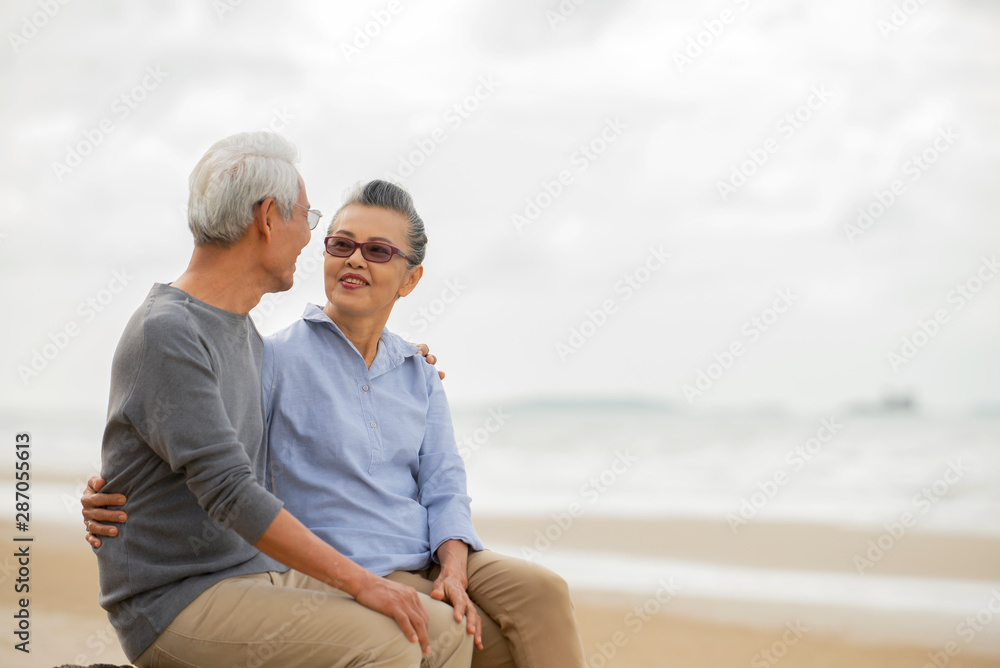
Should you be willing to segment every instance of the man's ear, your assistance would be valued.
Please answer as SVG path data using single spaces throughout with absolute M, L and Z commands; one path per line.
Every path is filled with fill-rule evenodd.
M 423 265 L 418 265 L 412 270 L 408 274 L 398 292 L 398 297 L 405 297 L 415 288 L 422 276 L 423 272 Z
M 256 229 L 263 240 L 269 242 L 276 222 L 282 220 L 279 208 L 274 198 L 268 197 L 254 207 L 254 218 L 251 226 Z

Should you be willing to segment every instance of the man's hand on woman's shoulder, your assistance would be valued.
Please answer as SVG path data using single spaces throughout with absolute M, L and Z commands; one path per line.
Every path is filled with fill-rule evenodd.
M 437 361 L 437 357 L 429 353 L 429 345 L 421 343 L 422 344 L 414 344 L 419 350 L 420 354 L 426 358 L 427 362 L 435 366 Z M 438 369 L 438 375 L 442 381 L 445 377 L 445 373 L 439 370 Z

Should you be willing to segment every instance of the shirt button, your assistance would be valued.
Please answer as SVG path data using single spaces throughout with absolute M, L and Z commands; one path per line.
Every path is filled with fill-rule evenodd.
M 377 427 L 376 426 L 376 424 L 373 420 L 373 422 L 370 422 L 370 426 L 373 428 Z
M 367 392 L 369 390 L 369 386 L 367 385 L 363 385 L 362 387 L 363 391 Z

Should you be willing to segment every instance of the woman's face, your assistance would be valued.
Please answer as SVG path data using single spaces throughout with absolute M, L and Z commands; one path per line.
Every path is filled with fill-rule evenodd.
M 349 257 L 335 257 L 325 252 L 325 286 L 329 306 L 333 311 L 330 316 L 352 317 L 378 315 L 387 318 L 397 297 L 410 294 L 422 275 L 422 265 L 409 270 L 407 260 L 394 254 L 387 263 L 372 262 L 364 258 L 358 245 Z M 342 236 L 357 242 L 378 241 L 397 247 L 405 253 L 411 252 L 406 240 L 408 222 L 404 214 L 381 208 L 350 204 L 340 212 L 328 236 Z

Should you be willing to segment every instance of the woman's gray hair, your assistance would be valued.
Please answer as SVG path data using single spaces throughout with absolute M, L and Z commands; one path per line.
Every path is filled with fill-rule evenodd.
M 281 218 L 290 219 L 299 195 L 299 175 L 294 165 L 298 158 L 298 152 L 293 143 L 278 134 L 266 130 L 233 135 L 217 142 L 206 152 L 192 172 L 189 181 L 190 191 L 188 209 L 188 222 L 197 246 L 212 244 L 227 246 L 242 238 L 253 218 L 254 205 L 266 198 L 275 198 Z
M 407 253 L 415 261 L 408 261 L 408 267 L 412 268 L 422 263 L 426 253 L 427 237 L 423 220 L 417 212 L 410 194 L 401 186 L 395 183 L 376 179 L 364 184 L 358 184 L 345 195 L 344 202 L 334 215 L 327 232 L 331 234 L 341 210 L 351 205 L 371 206 L 401 213 L 408 219 L 408 227 L 406 241 L 409 246 Z

